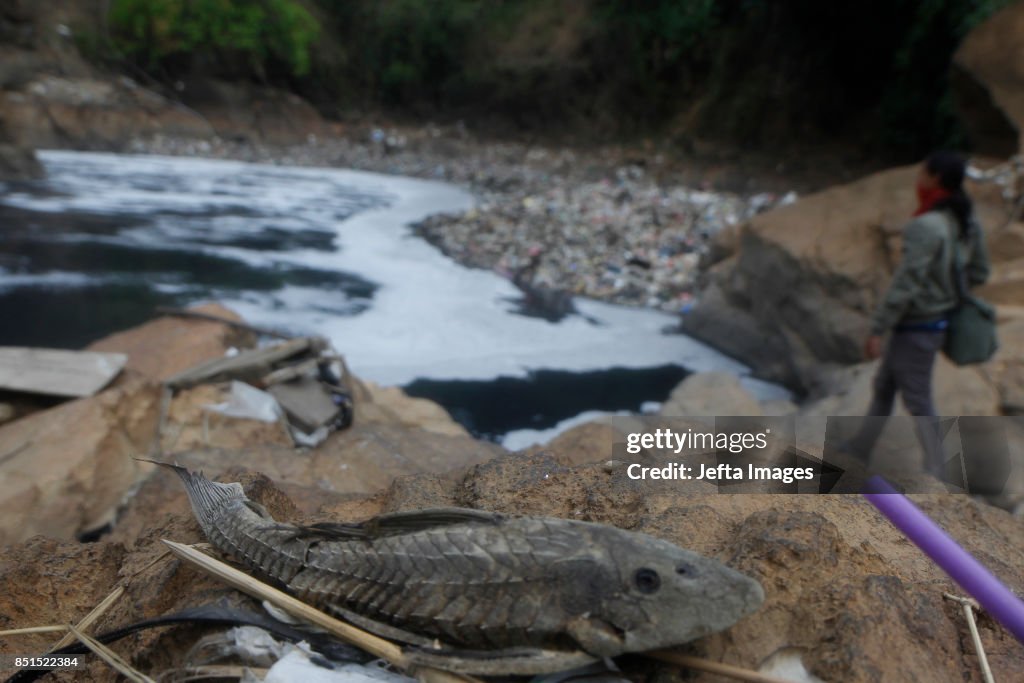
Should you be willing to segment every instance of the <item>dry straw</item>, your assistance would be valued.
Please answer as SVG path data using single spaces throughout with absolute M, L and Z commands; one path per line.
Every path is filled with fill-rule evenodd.
M 165 539 L 164 542 L 175 556 L 231 586 L 260 600 L 265 600 L 296 617 L 320 627 L 345 641 L 357 646 L 403 670 L 415 670 L 416 676 L 426 683 L 481 683 L 478 679 L 425 667 L 414 667 L 400 647 L 391 642 L 336 619 L 311 606 L 187 545 L 173 542 Z
M 133 683 L 156 683 L 153 679 L 136 670 L 123 659 L 109 648 L 98 641 L 83 633 L 73 626 L 69 626 L 70 632 L 86 647 Z

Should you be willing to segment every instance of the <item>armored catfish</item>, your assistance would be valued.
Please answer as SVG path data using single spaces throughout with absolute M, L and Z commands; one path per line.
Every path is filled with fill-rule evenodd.
M 323 523 L 304 527 L 278 523 L 258 504 L 248 499 L 239 483 L 220 484 L 178 466 L 172 466 L 183 480 L 196 518 L 211 544 L 265 576 L 279 582 L 299 598 L 381 636 L 403 642 L 414 661 L 464 673 L 529 674 L 548 672 L 582 664 L 597 658 L 672 646 L 727 628 L 761 606 L 764 591 L 756 581 L 715 561 L 656 538 L 599 524 L 532 516 L 516 517 L 469 509 L 441 508 L 383 515 L 361 523 Z

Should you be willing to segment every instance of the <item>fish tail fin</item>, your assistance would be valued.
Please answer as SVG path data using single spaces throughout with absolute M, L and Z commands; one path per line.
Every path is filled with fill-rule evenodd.
M 212 525 L 217 514 L 225 503 L 235 500 L 248 500 L 240 484 L 236 482 L 226 484 L 210 481 L 201 473 L 195 473 L 179 465 L 138 458 L 134 459 L 147 462 L 171 469 L 179 476 L 183 483 L 195 516 L 205 531 Z

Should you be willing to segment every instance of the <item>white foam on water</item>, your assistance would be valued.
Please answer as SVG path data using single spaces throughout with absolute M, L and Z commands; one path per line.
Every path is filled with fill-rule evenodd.
M 77 288 L 119 281 L 118 278 L 93 276 L 82 273 L 61 271 L 50 271 L 42 273 L 16 273 L 4 274 L 0 271 L 0 293 L 20 287 L 30 287 L 51 289 L 64 288 Z
M 185 248 L 234 259 L 265 269 L 285 264 L 354 274 L 379 285 L 365 312 L 347 316 L 354 303 L 343 293 L 307 286 L 237 294 L 226 302 L 253 324 L 327 336 L 346 357 L 355 374 L 384 385 L 405 384 L 415 379 L 489 379 L 502 375 L 516 377 L 537 369 L 589 371 L 612 367 L 643 368 L 675 363 L 694 371 L 723 370 L 746 376 L 747 367 L 684 335 L 662 333 L 677 320 L 664 313 L 580 299 L 576 307 L 596 325 L 577 315 L 556 324 L 513 313 L 517 289 L 493 272 L 462 267 L 413 234 L 407 225 L 434 213 L 467 211 L 475 202 L 467 191 L 446 183 L 340 169 L 284 167 L 219 160 L 46 151 L 39 154 L 49 173 L 50 195 L 13 194 L 2 199 L 7 204 L 37 211 L 70 211 L 152 218 L 152 222 L 103 239 L 147 243 L 153 248 Z M 306 248 L 272 252 L 227 245 L 188 244 L 196 234 L 229 239 L 249 231 L 255 234 L 270 227 L 280 230 L 316 230 L 334 233 L 336 250 Z M 759 394 L 775 395 L 777 387 L 750 383 Z M 203 212 L 235 212 L 203 221 Z M 185 218 L 175 222 L 175 211 Z

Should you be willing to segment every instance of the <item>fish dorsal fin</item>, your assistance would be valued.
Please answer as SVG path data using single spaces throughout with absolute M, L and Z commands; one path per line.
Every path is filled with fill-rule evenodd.
M 452 507 L 453 508 L 433 508 L 384 514 L 359 523 L 319 523 L 298 528 L 298 535 L 304 538 L 312 538 L 316 537 L 338 540 L 371 539 L 457 524 L 473 524 L 496 525 L 506 518 L 501 514 L 478 510 Z

